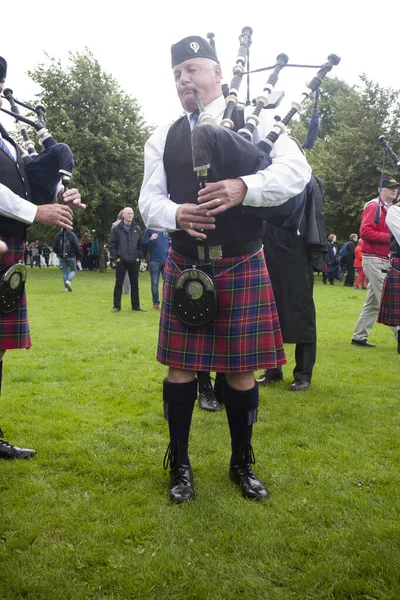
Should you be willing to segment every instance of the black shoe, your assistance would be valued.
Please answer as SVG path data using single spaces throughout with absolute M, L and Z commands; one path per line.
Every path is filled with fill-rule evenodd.
M 121 309 L 119 307 L 115 307 L 115 305 L 112 310 L 110 311 L 114 313 L 116 312 L 120 312 Z
M 136 308 L 131 309 L 134 311 L 148 312 L 147 311 L 147 310 L 140 307 Z
M 352 339 L 351 344 L 354 345 L 365 347 L 376 347 L 376 344 L 373 344 L 369 343 L 367 339 L 360 340 Z
M 296 379 L 290 384 L 289 388 L 289 391 L 305 391 L 310 388 L 312 382 L 304 380 Z
M 397 335 L 397 353 L 400 354 L 400 330 L 398 330 Z
M 29 458 L 36 455 L 38 453 L 32 449 L 21 448 L 14 446 L 10 444 L 4 440 L 0 440 L 0 458 L 7 459 L 11 459 L 18 458 L 20 459 Z
M 216 412 L 221 410 L 221 406 L 217 400 L 214 392 L 212 388 L 205 390 L 201 392 L 198 399 L 199 407 L 204 410 L 212 412 Z
M 263 500 L 268 499 L 270 495 L 266 487 L 255 475 L 252 470 L 251 464 L 247 464 L 243 466 L 237 465 L 232 465 L 229 471 L 230 479 L 240 487 L 242 494 L 245 498 L 256 500 Z
M 282 369 L 274 369 L 269 371 L 265 370 L 263 374 L 260 377 L 256 379 L 256 382 L 260 385 L 266 385 L 270 384 L 274 382 L 281 381 L 283 380 L 283 374 L 281 370 Z
M 170 500 L 175 503 L 182 503 L 187 502 L 194 498 L 193 474 L 190 465 L 186 464 L 182 464 L 179 466 L 170 470 L 170 484 L 168 490 Z

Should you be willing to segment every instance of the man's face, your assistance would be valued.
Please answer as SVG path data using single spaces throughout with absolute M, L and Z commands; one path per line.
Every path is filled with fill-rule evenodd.
M 184 109 L 188 112 L 194 112 L 197 108 L 195 93 L 196 90 L 203 105 L 207 105 L 221 95 L 221 69 L 217 63 L 207 58 L 196 58 L 189 59 L 173 67 L 173 73 L 176 87 L 179 98 Z
M 125 222 L 125 223 L 129 224 L 132 223 L 134 214 L 133 215 L 133 211 L 131 208 L 127 208 L 123 210 L 123 215 L 122 215 Z
M 398 187 L 389 188 L 383 187 L 381 191 L 381 199 L 387 204 L 392 204 L 396 199 L 398 191 Z

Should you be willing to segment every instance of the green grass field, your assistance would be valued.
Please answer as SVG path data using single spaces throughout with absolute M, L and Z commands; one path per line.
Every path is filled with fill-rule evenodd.
M 304 394 L 286 391 L 292 377 L 294 346 L 287 346 L 288 364 L 284 369 L 285 381 L 261 389 L 259 420 L 254 429 L 255 472 L 266 482 L 273 496 L 265 503 L 246 502 L 228 478 L 229 438 L 225 412 L 214 414 L 195 409 L 191 437 L 191 459 L 196 485 L 196 500 L 186 505 L 172 506 L 167 499 L 168 474 L 161 467 L 168 440 L 167 426 L 162 417 L 161 389 L 166 370 L 155 361 L 159 314 L 152 310 L 149 274 L 140 274 L 141 303 L 148 313 L 132 313 L 127 295 L 120 313 L 111 314 L 114 273 L 81 272 L 75 277 L 72 293 L 65 293 L 59 269 L 29 270 L 27 286 L 33 348 L 6 353 L 0 419 L 7 441 L 37 449 L 39 455 L 30 461 L 0 461 L 0 600 L 153 600 L 254 599 L 277 600 L 400 600 L 399 404 L 400 360 L 391 331 L 376 323 L 369 340 L 377 343 L 375 350 L 350 346 L 351 335 L 366 293 L 338 285 L 325 287 L 317 276 L 315 291 L 318 320 L 318 357 L 311 389 Z

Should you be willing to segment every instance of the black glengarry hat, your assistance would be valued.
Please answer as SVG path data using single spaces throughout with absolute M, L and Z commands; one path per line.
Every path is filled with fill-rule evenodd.
M 0 83 L 4 83 L 6 77 L 7 71 L 7 64 L 6 60 L 2 57 L 0 55 Z
M 198 36 L 189 36 L 171 46 L 171 66 L 173 67 L 178 64 L 192 58 L 208 58 L 218 63 L 219 63 L 216 53 L 208 41 Z
M 382 188 L 391 188 L 400 187 L 400 184 L 397 180 L 392 177 L 383 176 L 381 184 Z

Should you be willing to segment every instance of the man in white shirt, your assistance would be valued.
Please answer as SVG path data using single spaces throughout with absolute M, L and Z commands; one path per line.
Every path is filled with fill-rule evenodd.
M 272 290 L 262 251 L 262 220 L 243 213 L 242 206 L 278 206 L 301 192 L 310 179 L 311 169 L 293 141 L 283 134 L 271 153 L 272 165 L 251 175 L 209 183 L 201 191 L 192 164 L 191 131 L 196 125 L 196 93 L 208 112 L 219 122 L 226 107 L 221 88 L 222 72 L 214 50 L 207 41 L 197 36 L 189 36 L 171 47 L 173 74 L 178 95 L 185 112 L 184 116 L 171 125 L 160 128 L 147 142 L 145 150 L 145 174 L 139 202 L 140 211 L 148 228 L 171 231 L 171 248 L 166 270 L 160 326 L 157 360 L 170 368 L 163 386 L 164 414 L 169 426 L 170 442 L 164 462 L 165 469 L 170 466 L 169 498 L 180 504 L 194 498 L 193 478 L 188 453 L 188 442 L 193 408 L 197 395 L 196 371 L 227 373 L 224 399 L 231 436 L 230 479 L 241 488 L 244 497 L 262 501 L 270 496 L 266 487 L 253 473 L 254 455 L 251 444 L 253 424 L 257 421 L 258 389 L 254 377 L 254 370 L 286 363 Z M 213 294 L 218 296 L 218 310 L 213 320 L 197 327 L 183 323 L 184 315 L 177 316 L 173 307 L 180 301 L 179 277 L 183 271 L 193 269 L 194 264 L 196 268 L 190 291 L 184 293 L 183 301 L 193 307 L 192 319 L 198 318 L 197 308 L 214 311 Z M 275 122 L 262 115 L 261 122 L 255 133 L 254 142 L 266 135 Z M 200 291 L 206 276 L 211 276 L 216 290 Z M 203 261 L 206 239 L 212 259 L 209 267 Z M 236 130 L 241 126 L 239 110 L 234 109 L 233 118 Z M 201 297 L 198 305 L 193 299 L 199 292 Z
M 26 225 L 35 222 L 58 226 L 72 231 L 72 211 L 71 206 L 75 208 L 82 208 L 80 193 L 77 189 L 72 189 L 63 194 L 62 199 L 64 203 L 36 206 L 31 198 L 29 183 L 27 178 L 23 161 L 16 145 L 3 128 L 0 128 L 0 237 L 3 243 L 0 249 L 0 277 L 22 260 L 24 255 L 24 240 L 26 240 Z M 29 348 L 31 345 L 25 293 L 21 278 L 18 284 L 18 277 L 13 282 L 17 282 L 22 294 L 19 304 L 15 310 L 5 312 L 1 310 L 2 304 L 1 293 L 4 289 L 7 297 L 7 291 L 3 280 L 1 280 L 0 295 L 0 391 L 2 377 L 3 357 L 6 350 L 21 348 Z M 0 428 L 0 458 L 27 458 L 36 454 L 34 450 L 14 446 L 3 440 L 3 434 Z M 3 91 L 7 68 L 7 64 L 4 58 L 0 57 L 0 93 Z

